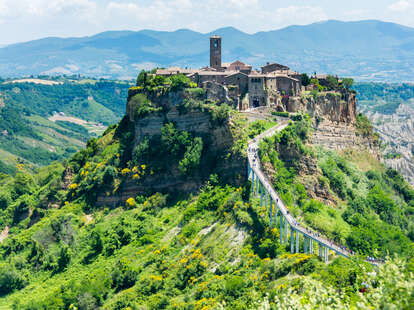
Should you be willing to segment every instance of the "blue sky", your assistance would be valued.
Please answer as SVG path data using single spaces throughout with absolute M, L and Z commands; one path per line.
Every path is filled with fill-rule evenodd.
M 348 20 L 377 19 L 399 23 L 408 26 L 414 27 L 414 0 L 288 0 L 284 1 L 274 0 L 121 0 L 0 0 L 0 44 L 7 44 L 35 39 L 47 36 L 60 36 L 64 37 L 89 35 L 108 30 L 138 30 L 142 29 L 171 30 L 186 28 L 202 32 L 208 32 L 224 26 L 232 26 L 249 33 L 277 29 L 294 24 L 302 25 L 329 19 Z

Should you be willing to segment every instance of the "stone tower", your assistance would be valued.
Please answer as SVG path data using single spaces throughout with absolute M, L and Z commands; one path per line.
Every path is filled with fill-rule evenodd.
M 210 37 L 210 67 L 217 69 L 221 69 L 222 64 L 221 57 L 221 46 L 222 40 L 220 36 L 215 36 Z

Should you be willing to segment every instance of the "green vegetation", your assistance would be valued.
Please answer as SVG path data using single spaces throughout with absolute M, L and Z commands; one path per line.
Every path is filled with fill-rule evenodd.
M 10 233 L 0 245 L 0 308 L 11 309 L 257 309 L 295 309 L 307 305 L 324 309 L 383 308 L 394 306 L 399 309 L 411 309 L 414 304 L 413 287 L 414 191 L 395 170 L 385 169 L 375 158 L 361 170 L 359 158 L 371 158 L 360 154 L 339 154 L 312 147 L 309 142 L 312 133 L 310 117 L 301 114 L 293 115 L 287 128 L 260 144 L 260 156 L 273 184 L 293 214 L 303 222 L 334 240 L 348 245 L 362 255 L 385 257 L 388 252 L 393 256 L 376 270 L 357 255 L 349 260 L 331 255 L 331 264 L 325 264 L 314 254 L 289 254 L 289 246 L 279 244 L 279 228 L 270 226 L 267 212 L 260 204 L 260 200 L 251 196 L 250 183 L 241 181 L 232 187 L 217 165 L 230 160 L 232 170 L 244 159 L 247 141 L 276 124 L 272 120 L 248 123 L 246 118 L 226 106 L 204 101 L 199 91 L 190 91 L 186 88 L 181 91 L 189 95 L 176 107 L 179 112 L 203 111 L 210 116 L 211 132 L 229 127 L 233 144 L 222 153 L 213 147 L 212 135 L 180 130 L 178 124 L 164 122 L 158 135 L 135 137 L 137 121 L 131 123 L 126 116 L 116 125 L 108 127 L 102 137 L 89 139 L 85 147 L 66 161 L 38 169 L 34 174 L 22 163 L 14 176 L 0 174 L 0 230 Z M 155 177 L 159 179 L 187 180 L 188 184 L 204 180 L 198 192 L 160 193 L 146 185 Z M 139 90 L 130 97 L 137 109 L 157 108 L 149 99 L 155 85 L 144 92 Z M 127 194 L 119 206 L 101 206 L 97 201 L 98 196 L 115 198 Z M 122 190 L 125 184 L 146 188 L 137 196 Z M 81 133 L 81 128 L 65 124 L 61 129 Z M 143 115 L 166 113 L 163 106 L 160 110 L 146 111 Z
M 414 237 L 413 231 L 414 223 L 411 217 L 414 191 L 404 180 L 400 174 L 391 169 L 373 167 L 367 171 L 361 171 L 357 166 L 353 156 L 342 156 L 320 149 L 313 149 L 305 144 L 309 135 L 309 124 L 306 117 L 293 123 L 279 134 L 262 142 L 260 150 L 261 158 L 264 163 L 269 163 L 273 167 L 272 182 L 274 187 L 280 194 L 294 215 L 302 219 L 311 227 L 339 243 L 345 244 L 350 248 L 363 255 L 383 257 L 390 253 L 412 257 Z M 361 134 L 372 134 L 372 130 L 366 131 L 369 121 L 365 120 Z M 335 208 L 321 202 L 321 200 L 336 204 Z M 314 200 L 309 197 L 316 197 L 320 200 Z
M 271 114 L 275 116 L 284 117 L 289 117 L 289 112 L 284 112 L 272 111 Z
M 376 112 L 387 115 L 391 115 L 395 113 L 399 106 L 403 103 L 407 102 L 414 97 L 414 84 L 409 84 L 371 83 L 356 83 L 353 88 L 357 91 L 360 107 L 364 110 Z
M 85 145 L 86 141 L 97 134 L 103 133 L 104 126 L 98 124 L 103 123 L 107 125 L 120 119 L 124 112 L 125 97 L 126 99 L 129 83 L 100 80 L 93 80 L 82 82 L 66 78 L 55 78 L 63 84 L 51 85 L 42 85 L 30 83 L 12 83 L 0 84 L 0 150 L 6 150 L 10 155 L 0 160 L 0 172 L 13 173 L 17 164 L 24 163 L 28 166 L 36 167 L 49 164 L 53 161 L 67 158 Z M 58 112 L 65 113 L 65 117 L 60 115 L 62 120 L 50 121 L 49 117 Z M 80 118 L 81 125 L 66 120 L 66 116 L 72 116 Z

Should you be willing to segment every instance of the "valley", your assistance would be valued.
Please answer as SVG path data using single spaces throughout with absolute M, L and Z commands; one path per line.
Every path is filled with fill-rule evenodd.
M 100 136 L 108 125 L 120 119 L 123 112 L 122 104 L 125 99 L 127 90 L 130 84 L 122 81 L 104 81 L 100 80 L 57 77 L 50 79 L 40 78 L 32 79 L 5 80 L 0 86 L 0 149 L 4 155 L 0 159 L 0 172 L 14 173 L 18 164 L 24 164 L 31 169 L 35 169 L 43 165 L 47 165 L 54 161 L 67 158 L 86 145 L 87 139 Z

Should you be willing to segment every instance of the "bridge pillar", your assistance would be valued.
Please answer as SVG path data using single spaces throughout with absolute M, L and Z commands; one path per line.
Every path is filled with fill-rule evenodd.
M 319 256 L 322 257 L 322 244 L 320 243 L 318 243 L 319 252 Z
M 280 244 L 283 244 L 283 218 L 281 213 L 279 217 L 280 217 Z
M 325 248 L 325 262 L 327 263 L 329 260 L 329 250 L 326 246 Z
M 254 194 L 255 176 L 254 172 L 252 169 L 251 178 L 251 190 L 253 196 Z
M 310 243 L 309 246 L 310 254 L 313 254 L 313 239 L 309 239 Z
M 273 197 L 269 196 L 269 204 L 270 202 L 269 210 L 269 214 L 270 224 L 271 228 L 273 224 L 273 213 L 272 215 L 273 209 L 273 203 L 272 198 Z M 267 203 L 267 195 L 266 197 L 266 205 Z M 276 221 L 275 222 L 277 225 Z
M 256 177 L 256 196 L 258 196 L 259 192 L 259 179 L 257 175 Z
M 278 211 L 279 213 L 278 208 L 275 201 L 274 202 L 274 213 L 275 225 L 277 225 L 278 213 Z
M 287 245 L 288 241 L 288 222 L 286 217 L 285 219 L 285 242 Z
M 247 161 L 247 180 L 251 179 L 250 178 L 250 169 L 251 171 L 249 161 Z
M 290 236 L 291 250 L 292 255 L 294 252 L 294 230 L 292 226 L 290 228 Z
M 306 235 L 304 235 L 304 253 L 306 254 L 308 251 L 308 239 Z
M 296 253 L 299 253 L 299 247 L 300 235 L 299 231 L 296 231 L 296 237 L 295 235 L 296 239 Z
M 260 206 L 263 207 L 263 187 L 261 182 L 259 182 L 260 196 Z

